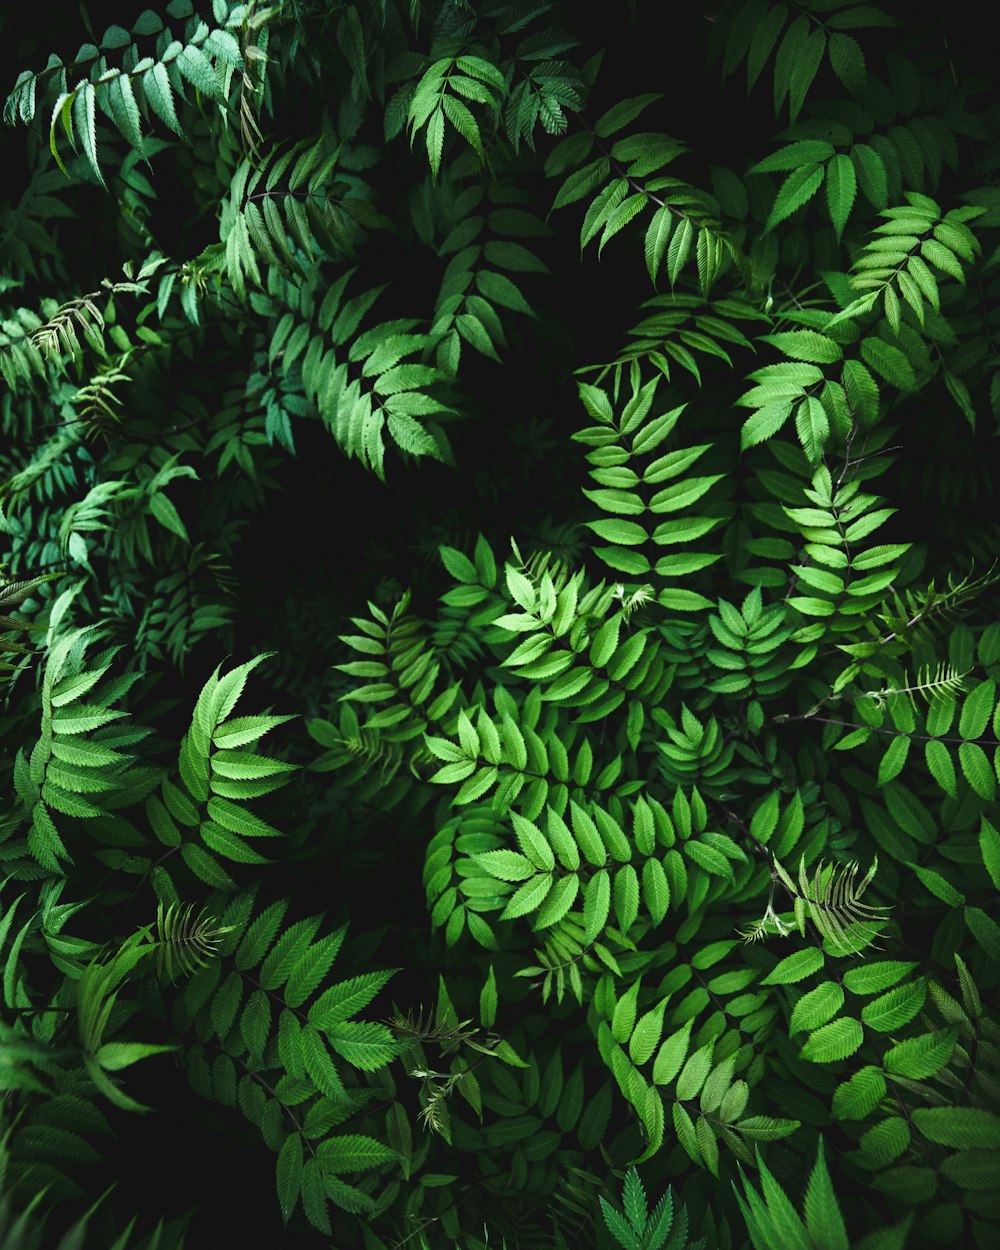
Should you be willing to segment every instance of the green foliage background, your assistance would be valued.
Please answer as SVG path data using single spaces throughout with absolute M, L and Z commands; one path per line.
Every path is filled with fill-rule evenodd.
M 297 1246 L 824 1250 L 993 1244 L 1000 1207 L 1000 809 L 1000 639 L 993 443 L 1000 419 L 1000 109 L 977 35 L 951 7 L 926 22 L 843 0 L 729 3 L 716 10 L 471 0 L 174 0 L 97 29 L 84 6 L 0 12 L 7 79 L 0 216 L 0 620 L 4 681 L 0 711 L 0 1246 L 200 1247 L 227 1238 Z

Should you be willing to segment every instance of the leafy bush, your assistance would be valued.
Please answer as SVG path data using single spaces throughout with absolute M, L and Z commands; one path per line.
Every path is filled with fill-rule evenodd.
M 0 1240 L 168 1249 L 230 1239 L 289 1246 L 738 1247 L 993 1245 L 1000 1207 L 1000 808 L 1000 633 L 991 439 L 1000 418 L 998 113 L 973 35 L 839 0 L 751 0 L 670 16 L 634 3 L 614 17 L 540 0 L 174 1 L 96 32 L 85 11 L 0 14 L 11 70 L 0 237 L 2 616 Z M 650 1212 L 636 1166 L 664 1198 Z

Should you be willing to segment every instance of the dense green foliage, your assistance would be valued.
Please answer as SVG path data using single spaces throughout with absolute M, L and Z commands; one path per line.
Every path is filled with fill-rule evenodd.
M 1000 110 L 957 16 L 926 26 L 850 0 L 733 0 L 705 14 L 633 2 L 614 18 L 546 0 L 173 0 L 97 31 L 83 5 L 0 12 L 7 63 L 0 218 L 0 743 L 0 1246 L 172 1250 L 226 1242 L 292 1246 L 827 1250 L 994 1244 L 1000 1212 L 1000 582 L 991 439 L 1000 431 Z

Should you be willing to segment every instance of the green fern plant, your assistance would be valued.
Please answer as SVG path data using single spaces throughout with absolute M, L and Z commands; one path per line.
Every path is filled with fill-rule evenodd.
M 804 1218 L 798 1213 L 785 1192 L 763 1162 L 759 1162 L 760 1190 L 753 1187 L 747 1178 L 743 1177 L 743 1196 L 736 1195 L 755 1250 L 775 1247 L 779 1250 L 798 1250 L 806 1248 L 846 1247 L 851 1244 L 840 1205 L 831 1183 L 821 1140 L 815 1163 L 808 1180 L 804 1201 Z M 857 1243 L 869 1250 L 880 1248 L 901 1250 L 906 1243 L 910 1220 L 906 1219 L 892 1227 L 870 1233 Z
M 190 974 L 206 965 L 208 960 L 217 954 L 220 939 L 231 930 L 229 926 L 219 926 L 201 909 L 197 915 L 193 915 L 194 905 L 189 903 L 181 908 L 171 904 L 165 910 L 161 901 L 157 908 L 156 931 L 158 974 L 170 982 L 182 974 Z
M 773 909 L 773 890 L 763 918 L 741 934 L 747 942 L 765 937 L 770 926 L 781 936 L 785 936 L 796 926 L 805 937 L 805 919 L 810 919 L 822 939 L 836 953 L 856 953 L 870 944 L 885 921 L 883 914 L 888 907 L 868 905 L 860 900 L 877 871 L 877 857 L 859 883 L 857 863 L 830 865 L 818 864 L 810 881 L 804 858 L 800 860 L 797 884 L 776 858 L 771 882 L 779 881 L 790 893 L 794 906 L 794 924 L 788 926 Z
M 8 69 L 0 227 L 0 531 L 3 547 L 0 793 L 0 1239 L 123 1245 L 133 1234 L 131 1160 L 156 1175 L 180 1105 L 192 1168 L 238 1133 L 272 1158 L 275 1191 L 238 1202 L 221 1182 L 194 1218 L 260 1241 L 316 1236 L 336 1245 L 507 1245 L 529 1250 L 739 1245 L 993 1246 L 997 1226 L 1000 711 L 994 527 L 971 524 L 993 497 L 988 437 L 1000 417 L 997 110 L 977 91 L 977 45 L 946 11 L 937 26 L 845 0 L 761 0 L 670 13 L 667 87 L 653 10 L 465 0 L 162 0 L 125 25 L 94 31 L 85 12 L 0 11 Z M 166 1192 L 163 1223 L 140 1246 L 174 1245 L 185 1221 Z M 90 1212 L 116 1158 L 122 1183 Z
M 624 1250 L 682 1250 L 686 1247 L 696 1250 L 705 1244 L 703 1238 L 692 1242 L 687 1236 L 688 1217 L 684 1207 L 674 1208 L 673 1195 L 669 1189 L 650 1212 L 642 1183 L 634 1167 L 630 1167 L 625 1176 L 622 1200 L 624 1216 L 601 1197 L 600 1204 L 605 1224 Z

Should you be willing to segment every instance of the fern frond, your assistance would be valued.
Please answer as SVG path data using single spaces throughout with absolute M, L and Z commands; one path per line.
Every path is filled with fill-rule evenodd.
M 794 926 L 789 925 L 769 906 L 764 916 L 745 928 L 735 930 L 745 943 L 753 943 L 770 936 L 771 931 L 782 937 L 786 936 L 792 931 Z
M 49 112 L 49 144 L 55 160 L 66 175 L 70 175 L 59 148 L 59 137 L 63 132 L 100 186 L 107 186 L 98 152 L 97 110 L 135 150 L 143 154 L 143 117 L 157 116 L 173 133 L 183 138 L 185 133 L 178 115 L 191 88 L 225 112 L 231 78 L 244 63 L 239 41 L 230 28 L 238 29 L 247 18 L 245 6 L 221 4 L 225 24 L 212 29 L 188 6 L 182 40 L 158 40 L 156 58 L 144 55 L 137 43 L 163 31 L 163 20 L 149 9 L 141 13 L 131 32 L 115 24 L 105 31 L 101 44 L 85 44 L 70 64 L 53 53 L 42 71 L 22 70 L 4 105 L 4 120 L 9 126 L 19 121 L 29 126 L 39 110 Z M 69 72 L 88 74 L 69 87 Z
M 403 753 L 398 744 L 382 742 L 373 731 L 361 729 L 358 733 L 341 739 L 341 746 L 351 756 L 363 761 L 370 768 L 377 767 L 382 784 L 387 784 L 395 775 L 403 759 Z
M 18 619 L 8 614 L 14 609 L 21 605 L 37 587 L 66 575 L 59 572 L 43 574 L 35 577 L 22 578 L 6 583 L 0 581 L 0 683 L 9 681 L 19 666 L 9 664 L 6 657 L 13 655 L 26 655 L 33 654 L 32 648 L 26 646 L 16 638 L 18 633 L 36 633 L 44 629 L 42 625 Z M 0 580 L 3 576 L 3 568 L 0 564 Z
M 537 584 L 541 584 L 544 579 L 550 582 L 557 595 L 565 588 L 573 572 L 567 561 L 550 551 L 540 550 L 532 552 L 525 560 L 522 557 L 514 544 L 514 554 L 520 562 L 520 569 Z
M 195 915 L 193 902 L 182 906 L 171 903 L 165 910 L 162 901 L 157 905 L 156 934 L 157 949 L 156 953 L 158 974 L 167 981 L 172 983 L 180 974 L 190 974 L 203 967 L 217 954 L 222 937 L 235 928 L 231 925 L 219 926 L 203 907 Z
M 896 638 L 916 641 L 940 628 L 942 624 L 962 614 L 968 602 L 978 596 L 987 588 L 1000 582 L 1000 571 L 993 573 L 999 561 L 995 559 L 989 569 L 977 578 L 973 578 L 972 571 L 956 581 L 955 575 L 949 572 L 946 589 L 938 590 L 933 579 L 921 591 L 906 590 L 902 595 L 894 594 L 891 603 L 878 612 L 878 617 L 892 631 L 880 641 L 884 643 Z
M 260 161 L 260 147 L 264 137 L 258 120 L 266 92 L 266 71 L 268 63 L 269 23 L 281 13 L 282 3 L 272 4 L 257 8 L 255 0 L 245 21 L 243 28 L 241 81 L 239 101 L 240 131 L 245 155 L 254 168 Z
M 953 665 L 941 660 L 933 671 L 930 662 L 917 673 L 917 680 L 915 684 L 905 684 L 899 687 L 886 687 L 877 691 L 866 691 L 861 697 L 870 699 L 881 708 L 889 697 L 906 694 L 912 706 L 916 708 L 915 694 L 920 694 L 929 705 L 933 700 L 948 694 L 958 694 L 964 690 L 963 681 L 973 670 L 970 669 L 961 674 Z M 908 681 L 904 672 L 904 682 Z
M 111 297 L 120 293 L 146 293 L 145 283 L 131 281 L 119 282 L 103 279 L 100 289 L 65 302 L 49 312 L 45 322 L 32 313 L 25 329 L 16 329 L 13 322 L 5 321 L 0 328 L 0 366 L 12 386 L 19 377 L 28 380 L 44 376 L 48 365 L 58 373 L 64 373 L 71 362 L 78 369 L 84 355 L 81 339 L 102 358 L 107 356 L 103 335 L 105 316 L 96 301 L 105 293 Z
M 430 1013 L 425 1020 L 423 1008 L 419 1008 L 416 1014 L 408 1011 L 405 1015 L 397 1010 L 393 1017 L 380 1021 L 402 1039 L 410 1039 L 414 1044 L 428 1042 L 436 1043 L 444 1047 L 455 1047 L 475 1036 L 480 1030 L 476 1028 L 470 1029 L 465 1027 L 471 1023 L 468 1019 L 453 1025 L 441 1020 L 437 1013 Z
M 800 898 L 805 902 L 809 916 L 821 936 L 842 953 L 854 953 L 871 944 L 885 921 L 889 908 L 883 905 L 869 905 L 860 900 L 875 874 L 878 862 L 876 856 L 866 874 L 858 881 L 858 862 L 828 865 L 820 861 L 811 880 L 807 874 L 804 856 L 800 861 L 798 880 Z

